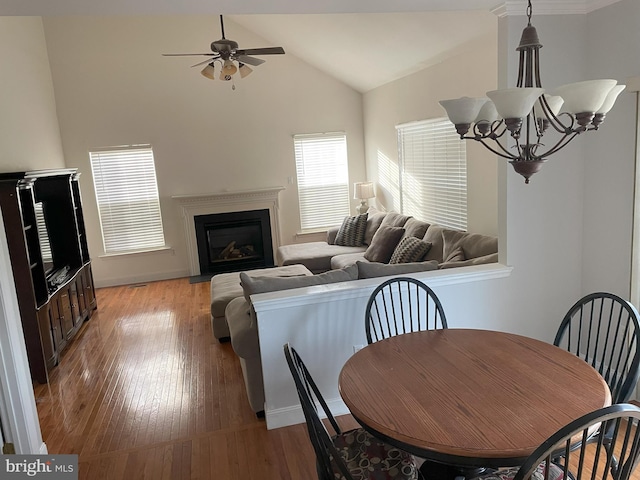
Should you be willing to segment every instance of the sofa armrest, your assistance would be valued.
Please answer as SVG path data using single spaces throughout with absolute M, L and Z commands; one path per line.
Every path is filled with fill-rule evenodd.
M 340 228 L 339 226 L 337 227 L 331 227 L 331 228 L 327 230 L 327 238 L 326 242 L 330 245 L 334 245 L 335 244 L 335 240 L 338 232 Z

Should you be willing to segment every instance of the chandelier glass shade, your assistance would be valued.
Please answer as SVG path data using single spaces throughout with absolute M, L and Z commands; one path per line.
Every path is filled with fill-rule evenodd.
M 540 169 L 548 157 L 561 149 L 582 132 L 597 130 L 614 104 L 617 97 L 624 89 L 626 85 L 618 85 L 616 80 L 590 80 L 568 84 L 557 88 L 550 94 L 546 94 L 540 81 L 539 53 L 541 46 L 536 29 L 531 24 L 532 8 L 529 0 L 527 10 L 528 23 L 523 31 L 519 46 L 519 66 L 516 87 L 487 92 L 487 98 L 463 98 L 439 101 L 461 138 L 478 141 L 495 154 L 510 161 L 515 171 L 525 178 L 525 183 L 529 183 L 529 178 Z M 543 136 L 550 133 L 556 137 L 551 141 L 543 142 Z M 505 145 L 510 137 L 512 146 Z

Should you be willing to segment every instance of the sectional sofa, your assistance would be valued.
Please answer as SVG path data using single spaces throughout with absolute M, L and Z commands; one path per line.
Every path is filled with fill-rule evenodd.
M 381 212 L 371 207 L 366 215 L 347 218 L 340 227 L 333 228 L 328 232 L 326 241 L 280 246 L 276 256 L 278 267 L 247 272 L 220 274 L 211 279 L 211 319 L 214 336 L 222 341 L 230 338 L 235 353 L 239 355 L 249 401 L 253 410 L 259 415 L 264 409 L 264 390 L 256 314 L 251 305 L 251 296 L 255 294 L 371 278 L 408 274 L 425 271 L 498 262 L 498 243 L 496 237 L 458 231 L 427 223 L 395 212 Z

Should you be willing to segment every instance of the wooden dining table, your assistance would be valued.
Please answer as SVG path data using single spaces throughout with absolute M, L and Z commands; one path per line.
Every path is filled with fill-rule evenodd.
M 344 365 L 339 376 L 339 389 L 341 397 L 357 421 L 372 434 L 410 453 L 436 462 L 467 467 L 503 467 L 520 465 L 544 440 L 574 419 L 611 403 L 611 395 L 607 384 L 598 372 L 583 360 L 551 344 L 524 336 L 496 331 L 465 329 L 444 329 L 404 334 L 388 338 L 369 345 L 355 353 Z

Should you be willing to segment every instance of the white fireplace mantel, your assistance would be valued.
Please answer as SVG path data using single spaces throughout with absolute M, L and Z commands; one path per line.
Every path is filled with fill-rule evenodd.
M 280 242 L 279 209 L 278 194 L 285 188 L 281 186 L 254 190 L 229 191 L 214 193 L 190 195 L 177 195 L 172 197 L 180 207 L 185 229 L 185 235 L 189 264 L 190 275 L 195 276 L 200 274 L 194 217 L 201 215 L 268 209 L 270 221 L 274 258 Z

